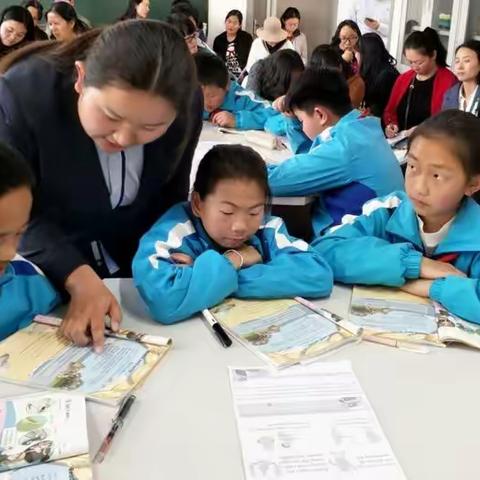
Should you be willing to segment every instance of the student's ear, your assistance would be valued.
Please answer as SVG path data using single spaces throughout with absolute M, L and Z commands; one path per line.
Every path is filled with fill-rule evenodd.
M 85 66 L 84 62 L 80 61 L 76 61 L 75 63 L 75 67 L 77 75 L 77 78 L 74 85 L 75 90 L 80 96 L 82 93 L 84 88 L 85 72 Z
M 191 200 L 191 204 L 192 210 L 195 216 L 200 217 L 200 215 L 202 208 L 202 201 L 198 192 L 193 191 L 195 192 L 192 192 Z
M 466 195 L 470 197 L 472 196 L 479 191 L 480 191 L 480 174 L 473 176 L 469 182 L 466 189 L 465 194 Z
M 330 122 L 330 112 L 325 108 L 321 106 L 316 106 L 314 109 L 313 115 L 321 125 L 323 127 L 328 126 Z

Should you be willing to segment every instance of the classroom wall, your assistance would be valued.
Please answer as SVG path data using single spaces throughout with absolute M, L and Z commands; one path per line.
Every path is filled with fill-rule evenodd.
M 301 29 L 307 36 L 308 44 L 308 49 L 309 55 L 316 46 L 323 43 L 329 43 L 336 26 L 336 17 L 338 0 L 323 0 L 319 1 L 305 0 L 296 0 L 293 2 L 290 0 L 277 0 L 276 5 L 276 13 L 279 18 L 288 6 L 295 6 L 300 12 L 302 18 Z
M 87 18 L 96 26 L 114 22 L 124 11 L 128 5 L 128 0 L 76 0 L 75 8 L 79 13 Z M 163 19 L 168 15 L 171 4 L 171 0 L 150 0 L 151 9 L 150 18 Z M 191 3 L 199 9 L 201 19 L 206 22 L 208 9 L 208 0 L 191 0 Z M 0 9 L 2 10 L 6 7 L 11 5 L 20 4 L 22 0 L 0 0 Z M 40 0 L 46 11 L 51 4 L 51 0 Z

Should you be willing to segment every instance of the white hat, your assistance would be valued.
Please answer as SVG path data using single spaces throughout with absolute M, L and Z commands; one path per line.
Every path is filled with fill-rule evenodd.
M 268 42 L 272 42 L 278 43 L 284 40 L 288 37 L 288 33 L 282 29 L 280 20 L 276 17 L 269 17 L 264 20 L 263 28 L 257 28 L 256 35 L 262 40 Z

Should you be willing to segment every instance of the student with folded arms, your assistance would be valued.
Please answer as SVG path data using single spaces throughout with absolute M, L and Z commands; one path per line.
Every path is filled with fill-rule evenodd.
M 329 227 L 340 224 L 344 215 L 360 215 L 362 206 L 368 200 L 403 187 L 403 179 L 399 164 L 385 138 L 380 125 L 380 118 L 365 117 L 351 106 L 347 84 L 341 73 L 329 69 L 319 70 L 307 69 L 286 96 L 286 109 L 294 113 L 302 124 L 288 123 L 288 133 L 292 144 L 298 144 L 304 136 L 297 129 L 301 126 L 310 143 L 309 152 L 295 155 L 281 164 L 269 166 L 269 183 L 274 196 L 318 195 L 313 214 L 313 230 L 316 235 L 321 235 Z
M 182 320 L 231 296 L 241 298 L 277 298 L 297 296 L 320 297 L 329 295 L 332 288 L 331 268 L 303 241 L 290 237 L 281 218 L 269 216 L 267 211 L 270 195 L 265 164 L 260 155 L 250 148 L 239 145 L 218 145 L 208 152 L 199 166 L 190 203 L 181 203 L 171 208 L 142 239 L 133 263 L 134 281 L 155 320 L 167 324 Z
M 63 333 L 78 344 L 85 345 L 92 341 L 99 351 L 103 345 L 105 316 L 109 316 L 115 329 L 120 323 L 121 312 L 117 301 L 101 278 L 131 276 L 131 263 L 141 237 L 161 215 L 173 205 L 187 199 L 192 158 L 201 127 L 201 95 L 196 81 L 194 63 L 184 41 L 174 29 L 165 23 L 149 20 L 133 20 L 117 23 L 103 30 L 92 30 L 68 42 L 50 42 L 33 44 L 5 59 L 0 80 L 0 139 L 18 150 L 32 167 L 37 179 L 31 224 L 22 238 L 20 253 L 38 265 L 59 289 L 65 290 L 71 299 L 62 324 Z
M 405 187 L 407 192 L 395 192 L 385 197 L 372 200 L 364 206 L 362 215 L 349 221 L 314 243 L 314 248 L 330 262 L 337 281 L 349 284 L 368 284 L 398 287 L 407 292 L 437 301 L 453 313 L 470 321 L 480 323 L 480 206 L 470 197 L 480 189 L 480 163 L 478 155 L 480 147 L 480 121 L 473 114 L 457 110 L 448 110 L 437 115 L 421 124 L 412 134 L 409 141 Z
M 31 263 L 17 254 L 17 249 L 20 238 L 28 224 L 32 202 L 33 175 L 27 163 L 14 151 L 0 143 L 0 340 L 28 325 L 37 314 L 47 314 L 54 308 L 59 301 L 59 296 L 41 271 Z
M 263 130 L 268 118 L 279 113 L 270 107 L 269 103 L 255 96 L 253 92 L 244 89 L 235 81 L 230 79 L 227 68 L 220 57 L 207 53 L 200 53 L 195 56 L 198 79 L 201 85 L 204 97 L 204 108 L 203 119 L 222 127 L 236 128 L 240 130 Z

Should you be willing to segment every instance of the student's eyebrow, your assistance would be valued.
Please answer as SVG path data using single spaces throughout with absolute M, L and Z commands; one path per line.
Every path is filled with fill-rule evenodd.
M 238 207 L 237 205 L 229 201 L 225 200 L 224 199 L 221 203 L 230 205 L 230 206 L 234 207 Z M 249 207 L 249 209 L 253 209 L 258 208 L 265 205 L 263 204 L 265 203 L 259 203 L 259 204 Z
M 107 107 L 104 107 L 104 112 L 108 115 L 106 116 L 112 117 L 118 120 L 122 120 L 124 118 L 119 115 Z M 157 127 L 165 125 L 166 122 L 160 121 L 162 122 L 147 124 L 143 124 L 142 127 Z

